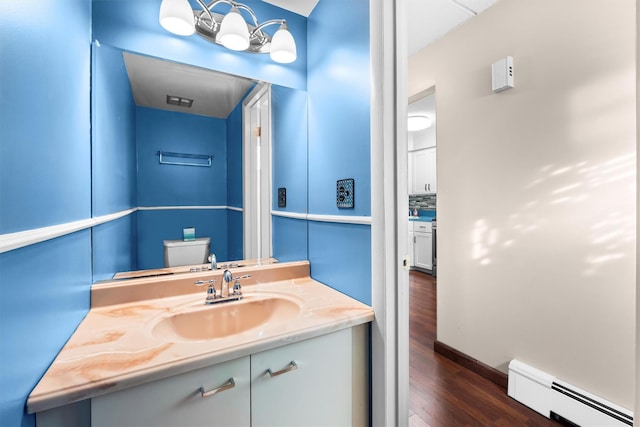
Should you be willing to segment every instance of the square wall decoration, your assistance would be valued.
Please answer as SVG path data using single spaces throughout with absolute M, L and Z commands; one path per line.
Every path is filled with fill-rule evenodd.
M 336 192 L 336 203 L 338 208 L 354 208 L 354 179 L 342 179 L 337 181 Z

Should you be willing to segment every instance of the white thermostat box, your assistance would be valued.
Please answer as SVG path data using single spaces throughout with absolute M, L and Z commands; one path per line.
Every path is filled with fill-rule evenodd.
M 497 93 L 505 90 L 514 87 L 513 57 L 508 56 L 492 64 L 492 88 L 493 92 Z

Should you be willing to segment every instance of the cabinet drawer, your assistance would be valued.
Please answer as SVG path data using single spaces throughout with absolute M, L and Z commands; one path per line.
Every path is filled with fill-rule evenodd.
M 250 357 L 245 357 L 183 374 L 94 398 L 91 403 L 91 427 L 142 426 L 248 426 L 250 422 Z M 233 387 L 207 397 L 202 397 L 200 388 L 209 391 L 224 385 L 231 377 L 235 383 Z
M 428 233 L 432 233 L 432 231 L 431 222 L 415 222 L 414 225 L 414 232 Z

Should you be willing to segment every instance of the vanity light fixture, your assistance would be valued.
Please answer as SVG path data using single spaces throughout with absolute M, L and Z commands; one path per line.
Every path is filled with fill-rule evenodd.
M 188 0 L 162 0 L 159 17 L 160 24 L 168 31 L 178 35 L 187 36 L 196 33 L 212 43 L 222 45 L 231 50 L 255 53 L 269 53 L 272 60 L 281 63 L 290 63 L 296 60 L 297 54 L 295 41 L 288 28 L 285 19 L 274 19 L 259 23 L 255 14 L 249 6 L 230 0 L 215 0 L 207 5 L 203 0 L 196 0 L 202 10 L 192 10 Z M 226 15 L 212 12 L 214 8 L 220 4 L 232 6 Z M 276 24 L 280 26 L 272 37 L 263 31 L 265 27 Z M 250 18 L 250 23 L 246 22 L 240 11 L 246 12 Z
M 432 126 L 432 120 L 428 116 L 422 115 L 413 115 L 408 117 L 408 131 L 410 132 L 423 130 L 428 128 Z

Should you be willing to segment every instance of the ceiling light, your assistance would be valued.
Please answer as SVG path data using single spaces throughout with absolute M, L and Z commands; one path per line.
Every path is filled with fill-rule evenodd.
M 282 23 L 280 27 L 276 32 L 272 38 L 270 56 L 275 62 L 284 63 L 290 63 L 296 60 L 297 54 L 295 42 L 287 27 L 286 23 Z
M 414 115 L 408 117 L 408 131 L 410 132 L 423 130 L 428 128 L 432 126 L 432 120 L 428 116 L 422 115 Z
M 162 27 L 168 31 L 178 35 L 186 36 L 191 35 L 195 32 L 194 17 L 193 12 L 187 0 L 163 0 L 161 4 L 159 20 Z
M 296 60 L 297 55 L 295 41 L 288 28 L 285 19 L 274 19 L 259 23 L 255 14 L 249 6 L 230 0 L 215 0 L 207 5 L 203 0 L 196 0 L 201 8 L 192 10 L 188 0 L 162 0 L 160 8 L 160 24 L 168 31 L 178 35 L 190 35 L 196 33 L 211 42 L 224 46 L 228 49 L 253 53 L 269 53 L 272 60 L 282 63 L 290 63 Z M 214 8 L 221 4 L 230 5 L 231 9 L 224 15 L 212 12 Z M 280 26 L 273 37 L 263 31 L 265 27 L 276 24 Z M 243 18 L 243 13 L 249 16 L 249 23 Z
M 220 25 L 220 29 L 217 38 L 220 42 L 223 45 L 229 49 L 237 51 L 244 51 L 250 46 L 250 36 L 247 24 L 242 17 L 237 7 L 233 7 L 230 12 L 225 15 Z

